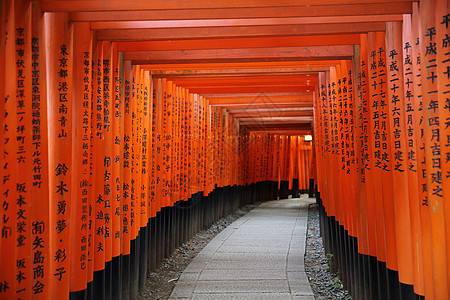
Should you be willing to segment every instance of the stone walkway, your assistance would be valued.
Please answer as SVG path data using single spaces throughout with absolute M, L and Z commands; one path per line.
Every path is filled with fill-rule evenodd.
M 304 270 L 304 258 L 307 224 L 308 206 L 315 199 L 299 198 L 265 202 L 234 222 L 215 237 L 192 261 L 180 277 L 169 299 L 300 299 L 314 299 L 313 294 Z

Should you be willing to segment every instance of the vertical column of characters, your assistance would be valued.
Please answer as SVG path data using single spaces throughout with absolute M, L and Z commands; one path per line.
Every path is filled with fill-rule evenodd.
M 375 35 L 375 42 L 377 50 L 378 84 L 380 115 L 381 154 L 382 180 L 382 189 L 384 205 L 384 220 L 386 232 L 385 238 L 387 258 L 387 267 L 392 270 L 398 270 L 397 248 L 396 231 L 395 206 L 393 196 L 393 176 L 392 172 L 393 166 L 391 155 L 391 138 L 389 112 L 388 84 L 386 62 L 386 57 L 385 32 L 377 32 Z
M 386 63 L 388 76 L 388 105 L 390 113 L 391 148 L 391 155 L 392 159 L 395 218 L 398 225 L 396 228 L 396 234 L 398 257 L 399 278 L 400 282 L 413 285 L 413 271 L 412 266 L 413 259 L 411 233 L 411 220 L 408 183 L 407 164 L 407 145 L 406 118 L 404 92 L 403 70 L 402 49 L 402 24 L 397 22 L 387 22 L 386 39 L 387 59 Z
M 135 101 L 136 99 L 134 110 L 134 142 L 133 146 L 134 152 L 134 158 L 133 179 L 131 187 L 132 195 L 131 201 L 134 212 L 134 221 L 132 218 L 133 238 L 138 236 L 141 223 L 141 205 L 142 201 L 141 196 L 142 169 L 142 134 L 143 130 L 142 121 L 143 111 L 142 113 L 143 101 L 143 71 L 140 66 L 136 66 L 135 81 L 134 80 L 135 88 Z
M 112 92 L 114 87 L 112 62 L 113 56 L 110 42 L 103 42 L 103 53 L 102 72 L 103 78 L 102 82 L 103 86 L 103 119 L 104 141 L 105 147 L 103 157 L 103 179 L 102 183 L 103 191 L 104 216 L 103 214 L 104 226 L 104 235 L 105 239 L 104 243 L 105 255 L 105 262 L 111 261 L 112 255 L 112 209 L 111 209 L 113 182 L 112 172 L 114 136 L 113 127 L 113 103 Z
M 50 268 L 49 235 L 50 230 L 49 217 L 49 204 L 48 157 L 47 97 L 46 82 L 46 76 L 45 33 L 44 18 L 41 12 L 39 4 L 32 2 L 32 27 L 31 50 L 31 84 L 32 130 L 32 183 L 30 197 L 31 208 L 32 212 L 31 225 L 32 242 L 31 251 L 31 263 L 32 273 L 28 275 L 31 277 L 32 295 L 34 297 L 38 296 L 44 299 L 49 297 Z M 10 270 L 5 267 L 6 271 Z
M 219 108 L 219 120 L 220 124 L 219 139 L 219 153 L 221 154 L 220 177 L 219 179 L 221 187 L 225 186 L 226 175 L 225 172 L 225 163 L 227 155 L 227 150 L 225 147 L 225 138 L 227 137 L 225 123 L 226 114 L 226 110 L 222 109 Z
M 347 215 L 347 223 L 349 235 L 354 237 L 356 233 L 355 227 L 353 226 L 354 220 L 354 216 L 353 211 L 355 207 L 353 197 L 354 199 L 354 187 L 352 179 L 351 166 L 351 151 L 355 149 L 351 147 L 351 138 L 350 136 L 352 128 L 352 120 L 350 113 L 352 106 L 349 89 L 352 80 L 349 74 L 349 66 L 345 60 L 340 62 L 341 67 L 342 85 L 341 84 L 342 90 L 343 117 L 342 130 L 343 134 L 341 136 L 342 139 L 341 144 L 342 148 L 343 168 L 342 170 L 344 174 L 343 178 L 346 178 L 347 182 L 343 191 L 345 191 L 344 197 L 346 198 L 348 209 L 346 209 Z
M 172 83 L 172 97 L 170 113 L 170 136 L 169 134 L 170 140 L 170 154 L 169 159 L 170 157 L 169 166 L 170 166 L 169 170 L 169 190 L 170 202 L 172 206 L 177 200 L 174 196 L 175 189 L 174 191 L 174 181 L 175 175 L 174 164 L 174 160 L 176 157 L 176 141 L 175 136 L 176 132 L 175 131 L 176 119 L 175 110 L 178 96 L 177 92 L 178 88 L 175 84 Z
M 183 126 L 182 119 L 183 115 L 181 114 L 183 103 L 183 99 L 185 98 L 186 90 L 182 87 L 178 88 L 177 114 L 177 129 L 176 127 L 177 148 L 175 153 L 176 155 L 176 186 L 173 191 L 176 192 L 178 196 L 178 200 L 183 202 L 186 198 L 183 193 L 182 188 L 182 161 L 183 157 L 182 144 L 183 133 L 182 132 Z
M 112 94 L 111 98 L 112 104 L 112 131 L 113 135 L 111 161 L 112 165 L 111 170 L 111 185 L 112 189 L 111 204 L 111 211 L 112 227 L 111 231 L 112 241 L 112 257 L 118 257 L 122 252 L 122 234 L 123 228 L 122 223 L 122 219 L 123 171 L 123 151 L 124 129 L 124 69 L 123 54 L 118 52 L 116 43 L 112 43 L 112 60 L 111 64 L 112 72 Z
M 96 200 L 93 188 L 94 180 L 94 147 L 93 142 L 95 138 L 95 109 L 95 94 L 96 96 L 95 87 L 96 49 L 96 44 L 93 36 L 92 39 L 91 65 L 90 96 L 90 105 L 89 103 L 90 111 L 89 117 L 90 119 L 90 129 L 88 158 L 89 170 L 89 180 L 88 199 L 89 205 L 87 223 L 88 221 L 87 257 L 87 282 L 92 282 L 94 275 L 94 259 L 95 251 L 94 249 L 95 245 L 94 241 L 95 235 L 94 213 L 95 201 Z
M 180 117 L 181 115 L 180 122 L 181 122 L 180 127 L 180 149 L 181 153 L 180 158 L 180 190 L 181 196 L 183 200 L 187 200 L 190 196 L 187 192 L 187 181 L 186 174 L 187 158 L 185 154 L 186 152 L 187 139 L 188 139 L 186 132 L 187 124 L 187 117 L 186 113 L 187 109 L 187 98 L 189 95 L 186 89 L 182 89 L 182 94 L 180 98 Z
M 173 105 L 173 110 L 172 134 L 173 143 L 172 160 L 172 203 L 176 204 L 175 203 L 181 200 L 179 188 L 179 157 L 180 153 L 179 144 L 179 134 L 180 130 L 179 123 L 179 107 L 181 92 L 181 88 L 176 86 L 174 90 Z
M 434 298 L 434 292 L 431 249 L 432 247 L 430 229 L 430 219 L 428 205 L 428 192 L 425 149 L 425 135 L 424 130 L 425 122 L 422 87 L 422 74 L 421 69 L 423 65 L 421 59 L 422 56 L 420 46 L 419 29 L 420 25 L 419 4 L 413 4 L 412 23 L 411 21 L 412 47 L 413 81 L 412 85 L 414 98 L 412 105 L 414 112 L 413 124 L 416 131 L 416 143 L 418 178 L 418 188 L 420 211 L 420 219 L 422 234 L 423 268 L 424 290 L 427 297 Z
M 204 191 L 205 187 L 206 179 L 204 172 L 206 162 L 204 154 L 205 151 L 204 132 L 206 124 L 206 109 L 204 105 L 205 101 L 204 97 L 200 96 L 199 97 L 199 155 L 198 153 L 199 161 L 199 168 L 200 168 L 198 176 L 200 181 L 200 183 L 199 187 L 200 191 Z
M 444 0 L 436 0 L 436 7 L 435 11 L 436 19 L 436 38 L 438 87 L 439 117 L 440 121 L 441 145 L 442 149 L 441 153 L 442 171 L 442 177 L 443 199 L 450 199 L 450 29 L 450 5 L 448 1 Z M 447 269 L 450 269 L 450 203 L 444 201 L 444 214 L 446 245 Z M 450 296 L 450 276 L 447 276 L 449 292 Z
M 179 158 L 179 181 L 180 199 L 186 201 L 190 196 L 187 190 L 186 166 L 187 162 L 187 158 L 185 155 L 185 148 L 187 144 L 187 139 L 186 132 L 187 124 L 186 120 L 187 116 L 186 114 L 188 97 L 190 96 L 187 90 L 182 87 L 180 91 L 179 106 L 179 152 L 178 154 Z
M 349 151 L 350 144 L 348 107 L 349 106 L 348 95 L 348 73 L 346 61 L 340 61 L 340 78 L 341 82 L 340 86 L 341 92 L 340 91 L 342 101 L 339 103 L 340 111 L 339 125 L 341 133 L 339 135 L 340 139 L 341 167 L 342 180 L 344 178 L 344 183 L 341 188 L 342 192 L 342 199 L 347 203 L 344 212 L 346 228 L 351 236 L 354 236 L 352 226 L 352 195 L 350 183 L 350 149 Z
M 167 83 L 166 79 L 161 79 L 161 116 L 160 121 L 161 119 L 160 152 L 160 196 L 161 202 L 163 207 L 167 206 L 166 199 L 166 179 L 167 181 L 166 174 L 166 157 L 167 153 L 166 148 L 166 141 L 167 109 Z
M 0 39 L 5 42 L 0 44 L 0 55 L 1 59 L 0 60 L 2 64 L 0 75 L 0 99 L 3 99 L 5 91 L 5 67 L 4 69 L 6 59 L 5 58 L 6 34 L 7 16 L 7 4 L 9 5 L 10 4 L 6 1 L 2 1 L 0 5 Z M 3 101 L 0 101 L 0 109 L 2 109 L 3 111 L 4 105 Z M 0 116 L 0 124 L 2 124 L 4 118 Z M 1 170 L 0 172 L 0 177 L 1 175 Z
M 88 254 L 88 236 L 89 210 L 92 209 L 89 199 L 90 185 L 89 151 L 90 145 L 91 125 L 91 121 L 90 117 L 91 113 L 92 57 L 92 33 L 88 23 L 76 23 L 73 28 L 75 41 L 73 56 L 74 63 L 73 84 L 73 114 L 75 117 L 72 129 L 73 134 L 73 145 L 72 160 L 75 166 L 72 178 L 72 198 L 79 201 L 72 201 L 71 210 L 71 240 L 74 242 L 71 249 L 70 270 L 71 283 L 70 284 L 70 291 L 80 291 L 87 288 Z
M 216 161 L 215 170 L 215 181 L 214 181 L 217 186 L 217 187 L 221 187 L 221 170 L 223 154 L 222 150 L 220 146 L 221 146 L 222 120 L 222 110 L 220 109 L 216 106 L 214 106 L 215 122 L 215 141 L 214 145 L 215 147 L 215 163 Z
M 361 181 L 365 187 L 365 192 L 367 211 L 367 231 L 368 253 L 373 257 L 377 257 L 377 225 L 375 220 L 376 212 L 375 213 L 374 190 L 374 153 L 373 144 L 374 146 L 371 120 L 371 108 L 369 98 L 369 80 L 370 76 L 369 69 L 367 34 L 361 34 L 360 47 L 361 85 L 360 93 L 362 109 L 362 120 L 363 144 L 361 147 L 362 151 Z
M 213 144 L 214 148 L 214 187 L 220 187 L 220 183 L 221 163 L 222 155 L 220 147 L 220 138 L 221 140 L 220 134 L 222 129 L 221 126 L 221 111 L 217 106 L 213 106 L 214 122 L 214 139 Z
M 318 75 L 318 83 L 319 89 L 318 93 L 315 98 L 314 114 L 316 119 L 315 122 L 314 130 L 316 130 L 315 135 L 317 142 L 316 142 L 318 146 L 315 151 L 318 151 L 317 178 L 317 184 L 318 190 L 323 196 L 326 192 L 324 189 L 324 183 L 326 179 L 326 174 L 322 172 L 322 168 L 325 164 L 326 146 L 329 145 L 329 136 L 328 123 L 329 121 L 327 115 L 326 87 L 326 83 L 325 72 L 320 72 Z
M 137 200 L 136 181 L 137 177 L 138 159 L 139 155 L 138 150 L 138 118 L 137 114 L 138 108 L 138 102 L 140 101 L 138 93 L 139 87 L 139 80 L 140 70 L 139 66 L 133 65 L 132 68 L 131 91 L 130 107 L 131 117 L 130 140 L 130 177 L 128 189 L 129 197 L 130 197 L 129 208 L 130 240 L 135 240 L 137 231 L 136 224 L 136 219 L 138 210 L 136 202 Z
M 156 91 L 156 97 L 155 101 L 156 107 L 156 137 L 155 135 L 156 140 L 155 144 L 156 148 L 156 183 L 155 181 L 156 187 L 156 196 L 157 210 L 155 211 L 159 211 L 163 207 L 162 196 L 161 198 L 162 188 L 162 128 L 162 113 L 163 109 L 162 92 L 162 80 L 163 79 L 159 78 L 154 80 L 154 88 Z
M 178 161 L 177 164 L 178 188 L 179 196 L 180 200 L 184 201 L 188 199 L 188 196 L 185 195 L 183 189 L 183 172 L 184 154 L 183 150 L 184 142 L 185 137 L 183 131 L 185 126 L 184 123 L 184 117 L 183 112 L 184 108 L 184 104 L 186 97 L 187 92 L 185 88 L 180 88 L 179 94 L 178 107 L 178 150 L 177 157 Z
M 203 104 L 203 97 L 197 94 L 191 95 L 190 93 L 188 97 L 192 97 L 192 104 L 191 126 L 193 143 L 191 144 L 193 157 L 191 159 L 192 170 L 191 173 L 191 178 L 189 182 L 191 187 L 191 193 L 193 194 L 202 190 L 200 182 L 202 180 L 198 177 L 201 176 L 198 169 L 202 167 L 201 166 L 200 157 L 198 153 L 201 151 L 201 145 L 200 138 L 203 119 L 202 115 L 204 110 L 202 106 Z
M 1 180 L 0 184 L 1 200 L 1 240 L 0 244 L 1 248 L 0 252 L 2 265 L 0 272 L 0 297 L 7 299 L 16 297 L 16 274 L 17 270 L 16 263 L 17 256 L 16 252 L 17 234 L 15 221 L 17 205 L 16 206 L 17 162 L 17 151 L 15 134 L 16 124 L 16 110 L 17 80 L 16 76 L 4 76 L 4 89 L 1 100 L 2 109 L 3 108 L 0 121 L 2 121 L 1 134 Z M 15 20 L 14 1 L 2 1 L 2 19 L 4 42 L 4 54 L 5 52 L 4 63 L 1 67 L 4 74 L 17 74 L 16 62 L 18 58 L 16 55 L 16 37 Z M 41 243 L 42 248 L 46 249 L 50 245 Z M 44 287 L 48 282 L 42 282 Z M 48 227 L 51 225 L 45 220 Z
M 93 138 L 92 142 L 93 152 L 92 156 L 93 162 L 93 175 L 92 179 L 93 191 L 93 198 L 95 202 L 93 209 L 94 250 L 93 262 L 94 260 L 94 271 L 104 270 L 105 254 L 105 235 L 104 208 L 105 204 L 104 197 L 104 186 L 105 144 L 104 115 L 103 71 L 103 42 L 97 42 L 93 62 L 94 81 L 93 116 Z
M 149 128 L 148 139 L 148 164 L 147 169 L 148 175 L 147 186 L 148 184 L 147 199 L 147 215 L 148 219 L 153 218 L 153 198 L 152 193 L 154 168 L 155 166 L 153 158 L 153 150 L 154 146 L 153 141 L 153 103 L 155 100 L 153 92 L 153 76 L 149 70 L 149 79 L 147 83 L 149 96 L 148 103 L 149 114 L 148 123 Z
M 199 161 L 202 157 L 199 157 L 200 132 L 203 119 L 201 116 L 201 112 L 203 111 L 201 99 L 199 95 L 194 95 L 186 91 L 186 101 L 187 105 L 185 113 L 187 113 L 186 128 L 188 140 L 185 141 L 186 147 L 191 149 L 192 157 L 186 159 L 187 166 L 186 170 L 187 172 L 186 177 L 187 193 L 186 197 L 201 191 L 202 190 L 200 182 L 201 175 Z
M 384 213 L 384 206 L 383 195 L 376 194 L 381 196 L 381 201 L 375 202 L 375 193 L 382 190 L 380 185 L 382 178 L 382 159 L 381 136 L 381 124 L 380 93 L 381 91 L 378 83 L 380 79 L 378 67 L 377 51 L 377 47 L 375 43 L 375 33 L 369 32 L 367 36 L 367 51 L 368 59 L 367 63 L 368 73 L 368 93 L 370 118 L 368 131 L 370 135 L 370 142 L 369 149 L 373 150 L 369 154 L 369 164 L 373 181 L 368 183 L 373 183 L 372 188 L 368 190 L 367 194 L 370 200 L 373 192 L 373 203 L 375 219 L 376 237 L 376 253 L 378 261 L 386 262 L 385 230 Z M 369 209 L 371 204 L 369 201 Z
M 208 117 L 208 124 L 207 128 L 208 146 L 207 150 L 208 164 L 207 168 L 208 180 L 208 189 L 207 187 L 206 195 L 208 195 L 213 189 L 214 184 L 213 171 L 213 163 L 214 165 L 213 156 L 213 129 L 214 123 L 213 112 L 213 108 L 209 105 L 209 101 L 207 100 L 206 99 L 206 104 L 208 112 L 207 111 Z
M 144 108 L 144 70 L 137 66 L 136 69 L 136 101 L 137 99 L 135 112 L 136 120 L 136 132 L 134 145 L 136 162 L 134 170 L 134 176 L 135 180 L 132 186 L 134 197 L 134 211 L 135 215 L 134 224 L 135 224 L 134 231 L 134 235 L 135 239 L 138 236 L 141 225 L 141 219 L 142 215 L 141 206 L 143 201 L 141 192 L 142 184 L 142 160 L 143 136 L 144 128 L 143 124 Z
M 354 144 L 354 157 L 355 161 L 354 168 L 354 176 L 356 191 L 355 195 L 357 231 L 358 239 L 358 250 L 360 254 L 368 255 L 368 225 L 366 189 L 366 182 L 365 166 L 367 163 L 365 160 L 367 145 L 367 119 L 364 118 L 364 110 L 362 92 L 362 69 L 361 64 L 362 50 L 362 46 L 360 45 L 355 47 L 355 53 L 353 61 L 353 81 L 352 92 L 354 112 L 354 121 L 353 132 L 354 136 L 353 140 Z
M 339 106 L 339 100 L 340 96 L 338 94 L 338 75 L 339 77 L 337 66 L 330 68 L 329 82 L 330 88 L 330 94 L 329 98 L 330 106 L 330 114 L 332 122 L 331 125 L 332 137 L 332 156 L 331 160 L 332 184 L 331 182 L 332 188 L 333 200 L 335 204 L 333 212 L 338 222 L 343 226 L 342 211 L 341 193 L 340 186 L 339 170 L 341 167 L 341 160 L 339 148 Z
M 211 176 L 210 167 L 212 162 L 211 161 L 211 152 L 210 154 L 211 149 L 210 144 L 211 146 L 211 133 L 210 135 L 211 127 L 211 107 L 209 106 L 209 102 L 206 98 L 205 101 L 205 127 L 205 152 L 204 156 L 205 160 L 205 173 L 207 180 L 206 185 L 205 196 L 209 194 L 210 190 L 211 182 Z
M 323 145 L 323 149 L 324 165 L 328 164 L 330 155 L 332 141 L 331 124 L 331 119 L 329 114 L 330 106 L 328 99 L 329 99 L 328 95 L 329 91 L 328 87 L 327 72 L 323 72 L 321 75 L 321 84 L 320 100 L 322 104 L 323 123 L 323 138 L 324 140 Z M 322 188 L 321 192 L 323 196 L 323 200 L 325 204 L 328 202 L 330 197 L 328 195 L 329 190 L 328 183 L 329 172 L 324 172 L 323 175 L 322 185 L 321 183 Z
M 238 174 L 239 170 L 239 165 L 236 161 L 236 151 L 237 151 L 236 147 L 237 137 L 235 133 L 235 124 L 234 119 L 231 114 L 227 113 L 228 122 L 227 124 L 229 131 L 229 143 L 231 143 L 231 145 L 229 153 L 229 162 L 227 168 L 229 171 L 229 183 L 230 187 L 235 185 L 237 180 L 236 175 Z M 268 175 L 270 171 L 270 169 L 269 168 L 268 171 Z M 266 180 L 270 180 L 269 176 Z
M 353 236 L 360 237 L 360 228 L 358 227 L 359 223 L 357 219 L 360 209 L 359 196 L 359 175 L 357 164 L 359 148 L 359 144 L 355 142 L 356 113 L 354 91 L 354 71 L 353 62 L 350 60 L 344 61 L 347 65 L 347 77 L 348 111 L 348 144 L 349 142 L 347 157 L 347 165 L 349 169 L 350 183 L 351 210 L 352 220 Z
M 325 77 L 326 94 L 327 110 L 328 124 L 329 138 L 329 142 L 325 148 L 327 151 L 327 159 L 326 163 L 330 166 L 330 172 L 327 172 L 326 188 L 325 189 L 324 199 L 329 199 L 324 203 L 328 203 L 327 208 L 327 212 L 332 216 L 336 216 L 336 196 L 334 193 L 334 170 L 336 161 L 334 156 L 335 140 L 334 142 L 335 136 L 334 123 L 335 123 L 333 111 L 333 98 L 335 99 L 336 95 L 334 89 L 331 84 L 331 71 L 335 72 L 334 67 L 330 67 L 330 70 L 326 72 Z
M 157 89 L 156 91 L 157 83 L 157 79 L 153 78 L 152 77 L 151 82 L 152 100 L 151 123 L 151 168 L 149 193 L 150 199 L 150 217 L 156 217 L 156 173 L 157 155 L 156 150 L 157 146 L 156 144 L 157 138 L 157 132 L 156 130 L 157 126 L 156 122 L 157 102 Z
M 224 166 L 225 176 L 225 186 L 230 186 L 231 184 L 231 178 L 232 170 L 230 165 L 231 163 L 232 151 L 233 143 L 231 135 L 231 119 L 229 114 L 227 110 L 225 108 L 224 111 L 224 123 L 225 133 L 224 142 L 224 146 L 226 149 L 226 157 Z M 266 171 L 267 173 L 267 168 Z
M 216 106 L 215 107 L 216 124 L 215 129 L 216 129 L 215 134 L 216 139 L 215 140 L 216 160 L 215 158 L 216 164 L 216 178 L 215 182 L 218 188 L 222 186 L 222 164 L 224 155 L 223 150 L 221 147 L 221 143 L 223 131 L 222 122 L 222 111 L 223 110 Z
M 136 164 L 135 173 L 136 181 L 134 186 L 135 192 L 135 211 L 136 217 L 135 222 L 136 226 L 135 231 L 136 238 L 139 233 L 141 225 L 141 218 L 146 216 L 142 214 L 142 206 L 145 200 L 142 197 L 142 179 L 143 175 L 142 171 L 143 159 L 143 152 L 144 126 L 144 102 L 145 98 L 144 91 L 144 70 L 139 67 L 137 75 L 138 80 L 137 85 L 138 86 L 137 93 L 137 98 L 138 100 L 136 110 L 136 122 L 137 133 L 135 142 L 136 150 L 136 158 L 137 162 Z M 147 98 L 148 101 L 148 95 Z
M 166 131 L 167 129 L 166 138 L 166 173 L 166 190 L 167 202 L 169 206 L 173 206 L 172 199 L 172 168 L 173 146 L 172 142 L 173 142 L 172 130 L 173 118 L 173 105 L 174 97 L 176 86 L 171 82 L 167 82 L 167 87 L 168 91 L 167 96 L 167 116 Z
M 218 133 L 218 114 L 217 116 L 218 111 L 216 106 L 211 106 L 211 150 L 212 148 L 211 159 L 212 162 L 211 169 L 212 178 L 211 183 L 211 190 L 212 192 L 215 188 L 217 183 L 218 175 L 217 171 L 218 169 L 218 151 L 217 147 Z
M 149 171 L 149 153 L 150 155 L 149 145 L 151 130 L 150 126 L 151 104 L 151 98 L 150 87 L 151 77 L 149 71 L 142 71 L 143 75 L 142 90 L 143 97 L 142 110 L 142 134 L 141 167 L 140 171 L 141 175 L 141 183 L 139 188 L 140 196 L 140 227 L 146 227 L 148 223 L 148 213 Z
M 315 186 L 320 189 L 319 184 L 320 186 L 318 175 L 320 171 L 320 166 L 322 162 L 323 150 L 322 140 L 322 136 L 318 137 L 318 133 L 323 131 L 322 123 L 322 104 L 320 100 L 321 86 L 322 85 L 321 81 L 318 76 L 318 79 L 316 91 L 313 95 L 313 128 L 312 132 L 314 143 L 313 152 L 315 157 L 315 161 L 314 170 L 310 170 L 315 173 Z M 317 74 L 320 76 L 321 73 Z
M 414 42 L 412 38 L 411 15 L 405 14 L 403 18 L 402 43 L 403 47 L 403 89 L 404 103 L 405 119 L 406 149 L 407 153 L 406 158 L 406 169 L 408 182 L 411 230 L 412 234 L 411 236 L 413 248 L 412 250 L 413 258 L 412 266 L 413 270 L 414 288 L 415 293 L 419 295 L 424 295 L 423 259 L 422 244 L 423 246 L 420 213 L 419 187 L 418 176 L 418 159 L 417 148 L 419 145 L 419 128 L 414 124 L 418 121 L 414 103 L 418 99 L 414 93 L 414 78 L 413 65 L 414 57 L 412 49 L 412 45 Z
M 226 145 L 226 140 L 228 136 L 227 132 L 226 121 L 227 112 L 225 108 L 220 110 L 221 114 L 221 125 L 222 133 L 220 137 L 220 151 L 222 151 L 222 155 L 221 174 L 221 184 L 222 186 L 226 186 L 227 177 L 226 168 L 226 164 L 228 156 L 228 148 Z
M 424 119 L 424 127 L 426 170 L 428 193 L 428 201 L 427 205 L 429 210 L 432 249 L 431 247 L 434 293 L 435 298 L 444 299 L 449 298 L 448 283 L 448 273 L 444 215 L 445 207 L 445 202 L 443 196 L 442 176 L 441 143 L 440 123 L 446 120 L 439 120 L 439 110 L 443 108 L 439 106 L 439 95 L 438 91 L 439 71 L 437 67 L 437 49 L 439 41 L 436 35 L 436 1 L 425 1 L 420 4 L 419 38 L 420 42 L 421 58 L 421 75 L 423 96 L 422 100 Z
M 200 96 L 196 94 L 192 94 L 187 90 L 184 89 L 183 102 L 181 114 L 181 120 L 183 128 L 182 135 L 182 146 L 181 150 L 183 179 L 183 185 L 184 199 L 187 200 L 190 196 L 202 190 L 201 185 L 201 169 L 200 154 L 201 148 L 200 141 L 201 119 Z M 183 154 L 190 145 L 191 149 L 191 157 L 187 157 Z
M 215 172 L 216 164 L 216 159 L 217 153 L 215 153 L 216 129 L 216 109 L 215 107 L 210 105 L 208 100 L 208 106 L 210 110 L 210 120 L 209 125 L 210 123 L 209 131 L 210 151 L 211 149 L 210 158 L 210 192 L 214 190 L 216 181 L 216 176 Z
M 16 61 L 16 123 L 14 128 L 16 143 L 16 168 L 19 170 L 31 170 L 33 149 L 32 140 L 32 76 L 31 27 L 31 4 L 26 1 L 15 1 L 14 5 L 15 13 L 15 39 Z M 16 250 L 16 265 L 15 282 L 16 298 L 21 299 L 30 298 L 32 294 L 31 267 L 31 259 L 30 254 L 32 245 L 31 202 L 31 190 L 33 179 L 29 172 L 18 172 L 16 179 L 16 209 L 15 224 L 17 236 L 15 244 Z
M 221 153 L 220 144 L 220 138 L 221 140 L 220 134 L 222 130 L 221 125 L 221 110 L 217 106 L 213 106 L 214 116 L 214 139 L 213 143 L 214 149 L 214 187 L 220 187 L 221 181 L 220 177 L 221 171 L 221 161 L 223 153 Z
M 348 224 L 349 221 L 348 185 L 346 181 L 345 145 L 344 114 L 345 116 L 344 103 L 347 107 L 347 94 L 343 92 L 347 78 L 343 67 L 340 63 L 336 65 L 336 87 L 337 101 L 336 105 L 337 113 L 337 134 L 336 139 L 338 163 L 336 170 L 336 177 L 339 187 L 336 191 L 338 194 L 340 205 L 337 207 L 340 218 L 339 220 L 341 225 L 347 230 L 349 229 Z
M 6 72 L 5 67 L 5 60 L 6 62 L 5 56 L 6 36 L 7 14 L 7 5 L 7 1 L 2 1 L 0 4 L 0 40 L 5 41 L 4 43 L 0 43 L 0 60 L 1 64 L 0 71 L 0 111 L 4 111 L 5 84 L 5 76 Z M 4 123 L 4 118 L 3 114 L 0 114 L 0 128 L 2 128 Z M 3 178 L 3 171 L 0 167 L 0 178 Z M 1 256 L 2 246 L 1 238 L 0 241 L 0 258 Z M 3 151 L 2 146 L 0 146 L 0 153 Z
M 191 195 L 189 194 L 194 194 L 202 190 L 201 185 L 201 157 L 199 156 L 201 148 L 200 147 L 200 134 L 202 118 L 201 117 L 201 110 L 200 101 L 199 95 L 195 94 L 196 95 L 189 94 L 186 90 L 186 95 L 184 101 L 186 103 L 191 103 L 192 100 L 192 105 L 189 105 L 189 115 L 191 122 L 184 122 L 185 129 L 190 123 L 190 139 L 186 140 L 186 134 L 184 137 L 183 146 L 191 142 L 192 156 L 189 162 L 191 166 L 189 169 L 191 173 L 186 178 L 187 183 L 190 187 L 189 191 L 186 195 L 186 199 Z M 182 116 L 183 120 L 186 119 L 186 111 Z M 183 154 L 182 157 L 186 160 Z
M 48 108 L 49 156 L 49 182 L 50 188 L 49 192 L 50 210 L 50 250 L 51 268 L 50 295 L 59 298 L 66 298 L 69 292 L 69 279 L 70 267 L 69 263 L 70 251 L 70 229 L 69 224 L 71 205 L 71 197 L 72 187 L 71 183 L 72 165 L 72 57 L 72 27 L 69 23 L 67 14 L 61 13 L 45 14 L 46 39 L 47 51 L 46 55 L 47 63 Z
M 122 213 L 122 255 L 130 255 L 131 226 L 130 223 L 130 201 L 131 171 L 131 145 L 132 123 L 132 111 L 131 107 L 132 95 L 131 89 L 132 75 L 132 66 L 131 61 L 124 61 L 124 92 L 123 103 L 124 107 L 123 114 L 124 121 L 123 138 L 123 155 L 122 159 L 123 177 L 121 209 Z
M 205 106 L 206 101 L 204 97 L 200 97 L 200 108 L 201 126 L 200 135 L 201 151 L 200 155 L 201 155 L 200 161 L 201 159 L 201 169 L 202 187 L 202 191 L 206 191 L 207 182 L 206 169 L 206 165 L 207 163 L 205 154 L 206 152 L 206 138 L 207 114 L 206 104 Z

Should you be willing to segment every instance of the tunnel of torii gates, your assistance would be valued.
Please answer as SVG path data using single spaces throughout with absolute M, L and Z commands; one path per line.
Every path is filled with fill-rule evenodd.
M 0 15 L 0 126 L 0 192 L 1 234 L 0 299 L 133 299 L 144 286 L 148 270 L 155 270 L 161 261 L 195 233 L 245 204 L 297 195 L 311 189 L 319 202 L 321 226 L 326 251 L 333 254 L 343 281 L 355 299 L 450 299 L 450 273 L 450 71 L 449 4 L 447 0 L 427 0 L 416 2 L 405 0 L 270 0 L 114 1 L 2 0 Z

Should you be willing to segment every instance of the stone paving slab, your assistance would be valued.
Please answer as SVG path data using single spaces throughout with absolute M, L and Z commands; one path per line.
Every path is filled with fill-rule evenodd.
M 263 203 L 242 217 L 231 224 L 214 238 L 192 261 L 180 277 L 169 299 L 288 299 L 307 300 L 314 299 L 313 294 L 304 270 L 304 258 L 307 217 L 307 207 L 315 199 L 297 198 Z

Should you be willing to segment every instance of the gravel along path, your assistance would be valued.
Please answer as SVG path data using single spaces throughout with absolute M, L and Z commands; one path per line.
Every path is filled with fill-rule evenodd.
M 154 272 L 150 272 L 144 291 L 138 295 L 138 300 L 149 299 L 168 299 L 174 288 L 177 281 L 184 269 L 188 266 L 191 261 L 209 242 L 213 238 L 224 229 L 236 220 L 240 218 L 260 204 L 259 202 L 251 205 L 246 205 L 235 212 L 218 221 L 209 228 L 198 233 L 190 240 L 174 251 L 171 256 L 163 261 L 159 269 Z
M 315 297 L 317 299 L 336 299 L 343 300 L 352 299 L 351 295 L 343 287 L 338 275 L 330 271 L 330 264 L 333 258 L 330 254 L 326 255 L 324 249 L 322 239 L 320 235 L 319 218 L 319 214 L 317 204 L 311 204 L 309 207 L 307 235 L 305 257 L 305 270 Z

